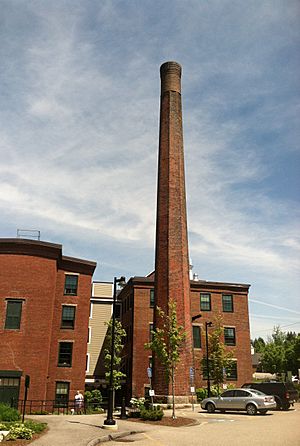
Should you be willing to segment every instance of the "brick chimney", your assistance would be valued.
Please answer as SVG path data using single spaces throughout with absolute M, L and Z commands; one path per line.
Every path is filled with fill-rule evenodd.
M 172 300 L 176 301 L 178 321 L 183 326 L 187 334 L 185 344 L 182 350 L 181 358 L 176 371 L 176 384 L 175 388 L 176 402 L 187 402 L 190 394 L 189 369 L 193 365 L 192 354 L 192 336 L 190 302 L 189 262 L 188 247 L 185 184 L 181 95 L 181 66 L 176 62 L 171 61 L 163 64 L 160 69 L 161 85 L 160 124 L 157 204 L 156 239 L 155 266 L 155 293 L 156 305 L 168 312 L 168 302 Z M 172 394 L 171 383 L 167 383 L 164 369 L 155 357 L 153 371 L 153 386 L 156 396 L 164 396 L 169 401 Z M 159 320 L 153 323 L 159 325 Z

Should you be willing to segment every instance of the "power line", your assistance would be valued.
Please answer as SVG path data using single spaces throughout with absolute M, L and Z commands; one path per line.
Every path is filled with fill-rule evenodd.
M 294 323 L 281 326 L 278 327 L 283 328 L 299 324 L 300 322 L 299 320 L 298 322 L 296 322 Z M 267 329 L 256 331 L 256 333 L 260 333 L 262 332 L 274 330 L 272 329 L 274 328 L 270 329 L 272 328 L 268 329 Z

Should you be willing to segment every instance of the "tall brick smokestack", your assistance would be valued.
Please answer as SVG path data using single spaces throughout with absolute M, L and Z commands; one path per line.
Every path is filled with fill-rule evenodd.
M 168 312 L 168 302 L 173 299 L 177 305 L 177 314 L 179 323 L 184 326 L 187 335 L 185 344 L 182 350 L 181 359 L 177 367 L 175 392 L 177 401 L 186 401 L 190 395 L 189 370 L 193 364 L 192 357 L 192 344 L 190 298 L 189 268 L 186 205 L 182 119 L 181 90 L 181 66 L 175 62 L 166 62 L 160 67 L 161 86 L 159 152 L 157 206 L 156 237 L 155 270 L 155 293 L 156 305 Z M 172 396 L 171 382 L 167 383 L 164 369 L 159 362 L 158 358 L 155 358 L 153 372 L 153 387 L 157 395 Z M 159 327 L 159 319 L 154 323 Z

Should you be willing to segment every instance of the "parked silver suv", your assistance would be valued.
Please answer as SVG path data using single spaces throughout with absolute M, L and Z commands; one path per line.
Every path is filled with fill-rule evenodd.
M 260 391 L 253 389 L 243 389 L 228 390 L 217 397 L 212 397 L 204 399 L 201 403 L 201 407 L 211 413 L 215 412 L 215 410 L 219 410 L 224 413 L 226 410 L 235 411 L 246 411 L 250 415 L 254 415 L 258 412 L 262 414 L 266 414 L 268 410 L 277 408 L 274 396 L 266 395 Z

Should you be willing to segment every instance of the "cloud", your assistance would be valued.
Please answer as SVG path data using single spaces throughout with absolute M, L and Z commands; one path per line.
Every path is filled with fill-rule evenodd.
M 280 290 L 287 290 L 291 305 L 298 306 L 299 242 L 299 205 L 296 193 L 285 180 L 296 173 L 291 167 L 295 165 L 299 151 L 297 68 L 299 29 L 297 22 L 297 2 L 262 3 L 219 2 L 175 1 L 171 10 L 168 3 L 158 1 L 155 9 L 150 1 L 124 3 L 115 1 L 30 2 L 5 2 L 0 34 L 2 63 L 0 81 L 5 87 L 1 94 L 0 129 L 0 210 L 5 219 L 0 228 L 3 236 L 14 234 L 16 225 L 39 228 L 45 236 L 65 245 L 66 253 L 80 257 L 82 253 L 103 264 L 100 279 L 115 273 L 113 265 L 127 270 L 126 274 L 146 273 L 153 267 L 155 222 L 159 97 L 159 65 L 167 59 L 178 60 L 183 66 L 183 108 L 190 252 L 200 276 L 211 280 L 252 282 L 253 293 L 280 307 Z

